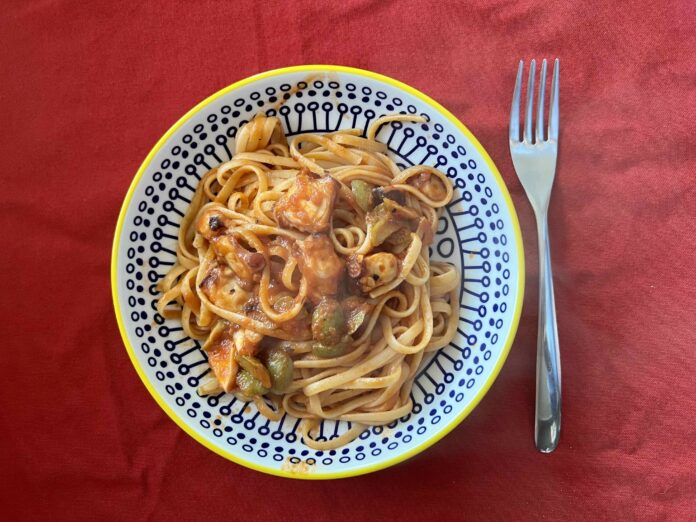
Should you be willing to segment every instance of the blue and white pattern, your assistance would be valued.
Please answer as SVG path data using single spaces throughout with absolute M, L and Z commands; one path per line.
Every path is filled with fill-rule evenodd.
M 134 356 L 154 392 L 174 413 L 174 418 L 218 451 L 248 465 L 277 473 L 293 473 L 293 464 L 312 474 L 355 474 L 394 459 L 449 430 L 457 417 L 479 400 L 511 340 L 519 316 L 520 264 L 516 217 L 488 163 L 470 139 L 442 113 L 419 98 L 388 83 L 355 72 L 309 74 L 305 72 L 284 72 L 229 90 L 198 110 L 179 126 L 145 166 L 126 211 L 117 251 L 117 280 L 118 306 Z M 199 343 L 184 336 L 177 321 L 164 320 L 156 311 L 157 283 L 174 262 L 177 230 L 196 185 L 205 171 L 231 158 L 234 138 L 240 127 L 260 111 L 279 116 L 288 137 L 304 132 L 323 132 L 350 127 L 365 128 L 380 115 L 397 112 L 422 115 L 429 121 L 424 124 L 393 123 L 382 127 L 376 139 L 387 143 L 391 155 L 401 168 L 423 163 L 439 168 L 455 181 L 455 198 L 441 217 L 431 256 L 454 263 L 462 273 L 460 320 L 457 336 L 451 344 L 431 357 L 422 367 L 412 390 L 413 412 L 388 426 L 370 428 L 352 443 L 333 451 L 312 451 L 299 440 L 299 421 L 289 415 L 274 423 L 261 416 L 252 403 L 244 403 L 228 395 L 199 397 L 195 389 L 209 369 Z M 327 421 L 321 425 L 321 438 L 330 438 L 345 431 L 350 423 Z

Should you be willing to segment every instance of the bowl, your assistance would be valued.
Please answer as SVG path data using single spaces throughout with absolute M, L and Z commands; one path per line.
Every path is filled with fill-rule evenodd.
M 391 466 L 428 448 L 458 425 L 483 398 L 501 369 L 513 342 L 520 316 L 524 281 L 524 256 L 518 220 L 510 197 L 496 166 L 472 133 L 441 105 L 415 89 L 383 75 L 348 67 L 311 65 L 269 71 L 232 84 L 196 105 L 167 131 L 144 160 L 127 193 L 117 222 L 112 255 L 111 274 L 113 301 L 121 335 L 135 369 L 158 404 L 189 435 L 218 454 L 247 467 L 275 475 L 309 479 L 339 478 L 367 473 Z M 412 389 L 413 412 L 388 425 L 370 427 L 352 442 L 335 450 L 319 451 L 306 447 L 299 436 L 299 420 L 287 415 L 274 423 L 259 414 L 252 403 L 245 403 L 230 395 L 200 397 L 196 391 L 201 378 L 209 369 L 199 343 L 186 337 L 177 321 L 163 319 L 156 311 L 157 283 L 174 260 L 178 226 L 201 174 L 230 158 L 234 139 L 240 126 L 260 111 L 279 116 L 288 137 L 304 132 L 326 132 L 348 127 L 366 128 L 379 115 L 400 112 L 422 115 L 428 123 L 384 125 L 377 138 L 389 146 L 389 154 L 402 168 L 423 163 L 440 169 L 455 182 L 455 195 L 438 222 L 438 232 L 430 251 L 433 258 L 455 263 L 462 275 L 458 334 L 452 343 L 424 360 Z M 332 438 L 347 429 L 347 422 L 326 421 L 321 424 L 321 437 Z

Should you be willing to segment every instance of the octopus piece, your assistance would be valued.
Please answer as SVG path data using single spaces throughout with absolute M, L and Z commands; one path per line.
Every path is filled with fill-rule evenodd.
M 234 236 L 228 232 L 230 221 L 223 213 L 217 210 L 211 210 L 202 214 L 197 223 L 197 230 L 211 245 L 218 257 L 224 259 L 228 265 L 241 280 L 246 281 L 258 280 L 259 276 L 253 277 L 265 267 L 265 258 L 261 253 L 248 250 Z
M 360 291 L 364 293 L 368 293 L 379 286 L 390 283 L 396 279 L 399 273 L 400 268 L 398 259 L 395 255 L 385 252 L 380 252 L 368 256 L 356 255 L 351 256 L 348 261 L 348 272 L 350 277 L 357 280 Z
M 206 239 L 210 241 L 212 238 L 225 233 L 229 227 L 230 221 L 223 213 L 218 210 L 208 210 L 200 216 L 196 224 L 197 231 Z
M 265 258 L 260 252 L 253 252 L 243 247 L 235 237 L 231 235 L 221 235 L 212 238 L 210 242 L 213 249 L 218 256 L 224 258 L 227 264 L 237 275 L 240 279 L 248 281 L 252 280 L 256 281 L 261 277 L 257 275 L 264 268 L 265 264 Z

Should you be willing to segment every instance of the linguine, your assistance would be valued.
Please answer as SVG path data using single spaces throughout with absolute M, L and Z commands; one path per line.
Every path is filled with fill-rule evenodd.
M 387 146 L 374 139 L 380 126 L 393 121 L 422 122 L 422 117 L 401 114 L 381 117 L 369 126 L 364 136 L 358 128 L 324 134 L 298 134 L 288 143 L 277 118 L 260 115 L 239 130 L 232 159 L 207 172 L 199 183 L 179 230 L 176 263 L 158 285 L 163 295 L 156 306 L 163 317 L 180 319 L 186 335 L 202 341 L 212 372 L 206 375 L 198 391 L 201 395 L 231 393 L 254 403 L 262 414 L 277 421 L 285 413 L 305 420 L 300 424 L 304 443 L 313 448 L 325 450 L 338 447 L 356 437 L 367 425 L 386 424 L 408 414 L 412 410 L 411 388 L 424 355 L 448 344 L 457 332 L 459 274 L 452 264 L 430 261 L 428 249 L 436 230 L 440 210 L 452 200 L 452 183 L 439 170 L 421 165 L 401 170 L 387 155 Z M 350 430 L 330 440 L 317 440 L 315 429 L 322 418 L 351 422 Z

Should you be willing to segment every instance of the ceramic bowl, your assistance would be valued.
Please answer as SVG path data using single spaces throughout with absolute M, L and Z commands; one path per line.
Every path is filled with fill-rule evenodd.
M 128 191 L 117 223 L 112 256 L 112 289 L 116 314 L 126 349 L 141 379 L 163 410 L 192 437 L 220 455 L 245 466 L 271 474 L 308 479 L 335 478 L 361 474 L 388 467 L 424 450 L 457 426 L 485 395 L 502 367 L 512 343 L 520 316 L 524 277 L 522 242 L 515 210 L 502 179 L 490 157 L 468 129 L 438 103 L 403 83 L 368 71 L 336 66 L 301 66 L 271 71 L 237 82 L 198 104 L 165 133 L 142 163 Z M 413 412 L 386 426 L 372 427 L 351 443 L 333 451 L 317 451 L 305 446 L 298 434 L 299 420 L 288 415 L 275 423 L 265 419 L 253 406 L 228 395 L 200 397 L 195 390 L 209 368 L 199 343 L 185 337 L 177 321 L 165 320 L 156 312 L 157 283 L 175 260 L 176 231 L 198 181 L 207 170 L 231 158 L 235 136 L 241 126 L 260 111 L 279 117 L 289 138 L 301 132 L 323 132 L 352 127 L 364 129 L 379 115 L 400 112 L 425 116 L 427 124 L 394 124 L 382 126 L 377 138 L 388 145 L 390 155 L 403 168 L 416 164 L 434 165 L 454 181 L 456 195 L 441 217 L 431 256 L 454 263 L 462 273 L 458 334 L 452 343 L 424 361 L 412 390 Z M 321 437 L 330 438 L 347 430 L 347 422 L 324 421 L 321 427 Z

